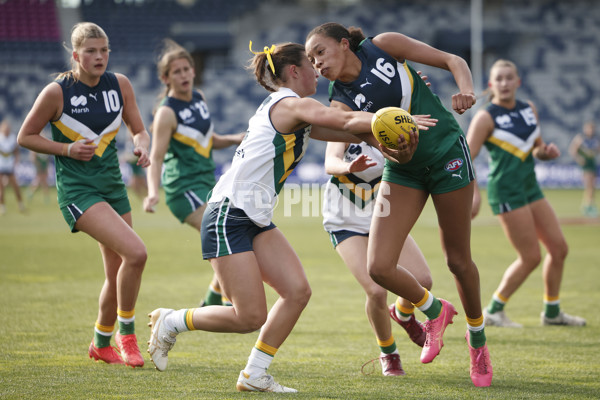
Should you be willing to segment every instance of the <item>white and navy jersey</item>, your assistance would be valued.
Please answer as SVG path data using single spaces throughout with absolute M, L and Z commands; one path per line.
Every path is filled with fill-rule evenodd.
M 244 210 L 250 219 L 259 226 L 266 226 L 270 224 L 279 193 L 285 181 L 305 154 L 311 129 L 310 125 L 291 133 L 278 132 L 274 127 L 270 118 L 270 111 L 273 106 L 282 99 L 288 97 L 300 97 L 289 88 L 280 88 L 277 92 L 270 94 L 263 102 L 249 122 L 248 132 L 243 141 L 236 149 L 231 168 L 222 175 L 216 184 L 209 202 L 217 202 L 229 197 L 231 206 Z
M 326 231 L 331 232 L 342 230 L 347 230 L 360 233 L 369 233 L 370 225 L 376 196 L 384 169 L 385 160 L 381 152 L 364 142 L 358 144 L 350 144 L 344 154 L 344 161 L 351 162 L 364 153 L 368 156 L 377 164 L 363 171 L 344 175 L 334 176 L 327 182 L 324 193 L 323 212 L 323 223 Z
M 519 186 L 520 182 L 534 174 L 535 165 L 532 154 L 536 139 L 540 137 L 540 130 L 536 116 L 531 106 L 526 102 L 517 100 L 515 108 L 509 109 L 493 104 L 488 105 L 486 110 L 491 116 L 494 122 L 494 129 L 490 137 L 486 140 L 485 145 L 489 153 L 490 161 L 488 188 L 489 194 L 493 196 L 497 193 Z
M 66 205 L 69 200 L 64 196 L 67 191 L 74 197 L 78 191 L 87 193 L 94 192 L 109 197 L 115 193 L 121 193 L 124 186 L 121 175 L 115 139 L 122 122 L 123 100 L 118 80 L 114 73 L 106 72 L 100 77 L 99 83 L 94 87 L 90 87 L 80 81 L 75 81 L 69 76 L 55 81 L 61 86 L 64 100 L 62 113 L 59 119 L 51 122 L 53 141 L 68 143 L 86 139 L 90 139 L 98 146 L 92 159 L 88 161 L 82 161 L 67 157 L 59 156 L 55 158 L 56 167 L 57 189 L 60 207 Z
M 419 145 L 411 160 L 407 164 L 402 164 L 402 168 L 420 168 L 431 165 L 445 155 L 454 144 L 459 136 L 463 134 L 461 129 L 451 113 L 444 107 L 439 99 L 430 89 L 417 73 L 406 61 L 400 62 L 378 47 L 368 38 L 361 42 L 355 54 L 361 62 L 361 68 L 358 78 L 351 82 L 334 81 L 329 84 L 329 101 L 339 101 L 355 111 L 362 111 L 375 112 L 382 108 L 390 106 L 402 108 L 414 115 L 425 114 L 430 114 L 432 118 L 438 119 L 438 123 L 419 137 Z
M 15 156 L 14 152 L 17 147 L 17 139 L 16 135 L 12 134 L 5 136 L 4 134 L 0 134 L 0 173 L 12 174 L 14 172 Z
M 176 115 L 177 127 L 170 140 L 168 149 L 165 155 L 164 161 L 163 186 L 166 193 L 170 195 L 177 195 L 199 186 L 213 187 L 215 183 L 214 173 L 215 169 L 215 164 L 212 158 L 213 138 L 213 126 L 208 107 L 202 95 L 194 89 L 191 101 L 185 101 L 170 97 L 165 97 L 161 102 L 161 106 L 170 107 Z

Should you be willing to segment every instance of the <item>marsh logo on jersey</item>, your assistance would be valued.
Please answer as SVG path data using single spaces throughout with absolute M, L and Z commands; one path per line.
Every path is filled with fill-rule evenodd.
M 514 125 L 511 118 L 509 114 L 504 114 L 496 117 L 495 120 L 496 124 L 502 129 L 508 129 L 513 127 Z
M 72 106 L 76 107 L 81 106 L 86 106 L 87 104 L 87 99 L 85 96 L 81 95 L 79 96 L 75 96 L 71 97 L 70 101 Z
M 463 164 L 463 160 L 459 158 L 457 158 L 450 161 L 446 164 L 444 168 L 446 171 L 453 172 L 461 168 Z
M 193 114 L 191 110 L 188 108 L 186 108 L 178 112 L 180 118 L 182 119 L 184 124 L 188 124 L 192 123 L 195 119 L 193 118 Z
M 354 102 L 358 108 L 362 111 L 369 111 L 373 104 L 372 100 L 367 102 L 367 101 L 366 97 L 362 94 L 360 93 L 355 96 Z M 364 104 L 366 101 L 366 103 L 363 107 L 363 102 Z
M 85 113 L 89 112 L 89 108 L 85 107 L 87 104 L 87 99 L 85 96 L 81 95 L 79 96 L 72 96 L 70 100 L 71 105 L 74 107 L 78 107 L 82 106 L 84 108 L 72 108 L 71 111 L 74 114 Z

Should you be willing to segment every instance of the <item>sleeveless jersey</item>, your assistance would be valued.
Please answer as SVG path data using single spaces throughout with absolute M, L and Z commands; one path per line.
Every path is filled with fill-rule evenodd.
M 485 110 L 490 114 L 494 122 L 494 130 L 491 136 L 486 140 L 485 145 L 489 153 L 490 161 L 489 169 L 488 192 L 489 197 L 497 198 L 499 193 L 516 190 L 524 191 L 528 188 L 523 187 L 523 182 L 535 182 L 535 164 L 532 154 L 535 140 L 540 136 L 540 129 L 535 115 L 529 103 L 517 100 L 516 105 L 512 110 L 490 103 Z
M 344 154 L 344 161 L 351 162 L 362 154 L 366 154 L 377 164 L 363 171 L 339 176 L 332 176 L 325 186 L 323 207 L 324 227 L 326 231 L 331 232 L 341 230 L 347 230 L 360 233 L 369 233 L 370 225 L 376 196 L 384 169 L 385 159 L 380 151 L 363 142 L 359 144 L 350 144 Z
M 108 198 L 114 198 L 116 193 L 120 198 L 125 187 L 121 176 L 115 139 L 122 122 L 123 100 L 118 80 L 113 73 L 105 72 L 101 77 L 99 83 L 94 87 L 90 87 L 80 81 L 75 82 L 71 77 L 60 78 L 55 81 L 62 87 L 64 101 L 62 114 L 57 121 L 51 121 L 53 141 L 68 143 L 86 139 L 90 139 L 98 146 L 93 157 L 90 161 L 80 161 L 72 158 L 60 156 L 55 156 L 56 172 L 56 183 L 60 207 L 65 206 L 70 202 L 66 197 L 67 190 L 72 198 L 79 193 L 98 193 Z
M 167 195 L 177 195 L 198 186 L 208 186 L 212 188 L 216 183 L 214 175 L 215 164 L 212 158 L 213 134 L 213 126 L 207 105 L 201 94 L 194 90 L 191 102 L 183 101 L 170 97 L 166 97 L 162 100 L 160 105 L 170 107 L 175 113 L 177 120 L 177 127 L 175 132 L 172 136 L 164 160 L 163 187 Z
M 401 166 L 411 168 L 421 168 L 432 164 L 443 156 L 456 141 L 458 136 L 462 134 L 462 130 L 452 115 L 442 104 L 438 97 L 429 89 L 416 72 L 406 61 L 401 63 L 372 43 L 372 39 L 368 38 L 362 41 L 355 54 L 363 64 L 358 78 L 352 82 L 332 81 L 329 87 L 329 99 L 341 102 L 349 106 L 352 110 L 374 112 L 388 106 L 400 107 L 412 114 L 431 114 L 432 118 L 438 118 L 438 124 L 420 135 L 418 147 L 410 162 Z
M 17 136 L 13 134 L 6 136 L 4 134 L 0 134 L 0 173 L 12 174 L 14 171 L 15 157 L 14 152 L 17 147 Z
M 582 166 L 584 170 L 588 170 L 594 172 L 596 172 L 597 165 L 596 160 L 596 153 L 600 147 L 600 140 L 595 136 L 590 137 L 583 135 L 582 141 L 577 151 L 580 156 L 584 159 L 584 165 Z
M 222 175 L 213 190 L 212 196 L 209 202 L 217 202 L 229 197 L 232 206 L 243 210 L 254 223 L 262 227 L 267 226 L 271 223 L 274 208 L 278 199 L 278 195 L 285 181 L 305 154 L 311 129 L 310 125 L 291 133 L 282 133 L 277 131 L 271 123 L 270 111 L 273 106 L 282 99 L 288 97 L 300 97 L 289 88 L 281 88 L 276 92 L 271 94 L 265 99 L 249 122 L 248 132 L 242 143 L 236 149 L 231 168 Z

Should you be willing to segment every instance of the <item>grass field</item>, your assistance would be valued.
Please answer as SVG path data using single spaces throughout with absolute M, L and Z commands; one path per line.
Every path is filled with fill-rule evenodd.
M 430 202 L 413 232 L 431 267 L 434 280 L 433 294 L 456 303 L 459 315 L 446 331 L 444 349 L 432 364 L 419 364 L 420 349 L 411 343 L 402 329 L 394 325 L 394 332 L 406 373 L 406 377 L 383 377 L 379 367 L 369 377 L 361 374 L 361 364 L 378 356 L 379 351 L 364 312 L 364 294 L 332 248 L 318 216 L 301 217 L 300 205 L 292 209 L 292 217 L 285 217 L 280 204 L 275 221 L 299 254 L 314 292 L 308 306 L 288 340 L 282 346 L 269 370 L 280 383 L 299 389 L 296 395 L 278 395 L 235 392 L 235 382 L 257 337 L 257 333 L 244 335 L 195 332 L 180 335 L 169 357 L 169 368 L 163 374 L 155 370 L 145 351 L 149 333 L 146 314 L 157 307 L 184 308 L 197 306 L 213 273 L 208 263 L 202 260 L 199 235 L 189 227 L 180 225 L 161 202 L 157 215 L 143 214 L 140 201 L 132 197 L 134 226 L 147 245 L 149 256 L 136 309 L 138 339 L 147 363 L 141 370 L 92 362 L 86 355 L 97 313 L 97 297 L 104 278 L 97 244 L 86 235 L 69 233 L 56 204 L 44 204 L 38 194 L 26 215 L 18 214 L 12 191 L 6 194 L 8 213 L 0 218 L 0 399 L 238 399 L 266 396 L 306 399 L 579 399 L 600 398 L 600 292 L 597 285 L 600 280 L 600 223 L 578 223 L 581 191 L 545 191 L 564 223 L 563 230 L 571 247 L 561 293 L 562 309 L 586 317 L 589 325 L 583 328 L 541 327 L 539 319 L 542 308 L 541 269 L 536 270 L 506 306 L 512 319 L 524 324 L 524 329 L 486 329 L 494 370 L 494 380 L 490 388 L 475 388 L 468 377 L 469 358 L 464 336 L 466 324 L 452 277 L 443 262 L 435 216 Z M 472 243 L 474 258 L 480 269 L 482 300 L 485 306 L 509 263 L 515 259 L 513 251 L 486 205 L 481 216 L 474 221 Z M 271 305 L 275 296 L 268 290 Z

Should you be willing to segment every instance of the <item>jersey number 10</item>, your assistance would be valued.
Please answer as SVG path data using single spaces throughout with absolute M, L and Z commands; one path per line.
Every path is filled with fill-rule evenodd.
M 107 113 L 119 111 L 121 107 L 119 99 L 119 97 L 116 90 L 109 90 L 108 92 L 106 91 L 102 91 L 105 107 Z

